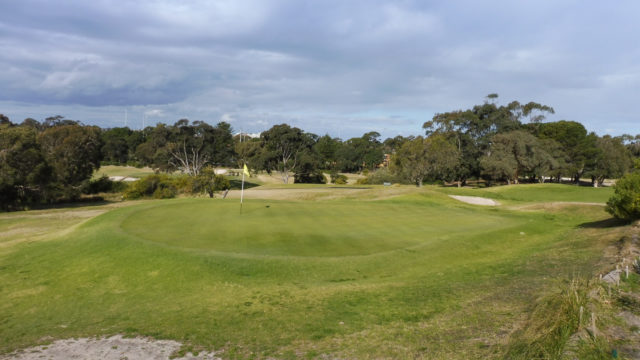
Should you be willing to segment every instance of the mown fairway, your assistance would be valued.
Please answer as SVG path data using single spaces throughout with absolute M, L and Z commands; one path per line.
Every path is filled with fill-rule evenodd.
M 497 357 L 536 297 L 576 274 L 589 274 L 603 247 L 597 238 L 605 229 L 578 226 L 607 218 L 602 207 L 572 205 L 549 212 L 512 210 L 465 205 L 429 188 L 386 200 L 349 199 L 307 201 L 247 200 L 241 215 L 237 200 L 186 199 L 138 202 L 96 216 L 78 226 L 43 238 L 20 240 L 19 225 L 38 222 L 34 215 L 46 218 L 47 212 L 2 214 L 0 230 L 8 234 L 0 244 L 0 288 L 0 350 L 7 351 L 57 338 L 115 334 L 142 335 L 180 340 L 195 348 L 224 349 L 222 356 L 244 358 L 273 356 L 279 358 L 319 357 L 322 353 L 351 358 L 377 357 L 468 358 Z M 594 189 L 579 188 L 578 198 L 592 196 Z M 530 187 L 530 197 L 547 188 Z

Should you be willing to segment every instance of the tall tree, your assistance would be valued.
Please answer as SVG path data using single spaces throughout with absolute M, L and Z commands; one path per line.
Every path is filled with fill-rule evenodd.
M 74 124 L 64 124 L 46 128 L 37 138 L 47 163 L 52 167 L 54 176 L 62 191 L 64 196 L 73 197 L 78 196 L 80 184 L 91 177 L 94 171 L 100 167 L 100 150 L 101 146 L 99 132 L 99 128 Z
M 631 155 L 628 149 L 624 145 L 622 137 L 613 137 L 607 135 L 597 139 L 596 146 L 598 151 L 591 168 L 586 171 L 586 174 L 592 178 L 592 183 L 594 187 L 601 186 L 606 178 L 618 178 L 622 176 L 630 170 L 633 164 Z
M 281 175 L 283 182 L 287 185 L 291 172 L 295 171 L 299 163 L 299 159 L 302 153 L 312 147 L 312 139 L 304 135 L 303 131 L 298 128 L 294 127 L 293 128 L 286 124 L 280 125 L 275 125 L 268 130 L 261 133 L 261 140 L 264 148 L 268 153 L 267 160 L 265 163 L 266 170 L 277 170 Z
M 574 182 L 578 183 L 580 178 L 589 167 L 593 166 L 593 162 L 598 152 L 596 145 L 597 137 L 594 133 L 589 133 L 580 122 L 560 120 L 562 121 L 539 124 L 536 134 L 540 139 L 552 139 L 561 145 L 562 149 L 566 155 L 567 160 L 565 164 L 566 167 L 563 172 L 568 176 L 572 177 Z
M 356 138 L 352 138 L 342 143 L 342 146 L 338 149 L 337 154 L 339 164 L 339 168 L 343 171 L 352 172 L 358 172 L 367 169 L 371 170 L 376 168 L 384 160 L 383 145 L 379 140 L 380 136 L 379 132 L 366 132 L 362 137 Z
M 443 135 L 435 135 L 427 138 L 418 137 L 404 143 L 393 157 L 394 169 L 401 176 L 420 187 L 426 178 L 445 180 L 450 179 L 454 171 L 460 160 L 459 153 L 455 146 L 448 141 Z
M 458 170 L 458 180 L 464 183 L 468 177 L 480 177 L 482 169 L 479 159 L 489 151 L 490 139 L 496 134 L 517 130 L 521 128 L 523 120 L 540 122 L 546 113 L 553 113 L 553 108 L 533 102 L 523 105 L 516 101 L 511 102 L 506 106 L 498 106 L 495 101 L 499 95 L 491 93 L 484 104 L 474 106 L 470 109 L 436 114 L 431 121 L 424 122 L 423 127 L 427 136 L 434 134 L 441 134 L 450 139 L 457 147 L 461 153 L 461 165 Z
M 332 169 L 336 166 L 337 162 L 337 154 L 338 150 L 341 145 L 340 139 L 336 138 L 331 138 L 328 134 L 318 138 L 313 147 L 314 152 L 318 155 L 321 167 L 325 169 Z
M 43 157 L 37 139 L 35 129 L 23 126 L 10 127 L 6 125 L 0 125 L 0 203 L 2 208 L 8 209 L 13 206 L 46 200 L 46 185 L 52 181 L 50 168 Z
M 115 128 L 107 129 L 102 131 L 101 136 L 102 146 L 101 150 L 102 156 L 102 160 L 109 163 L 118 164 L 126 164 L 129 159 L 129 147 L 128 138 L 132 132 L 129 128 L 124 127 L 124 128 L 117 127 Z
M 492 138 L 492 143 L 488 152 L 480 160 L 484 173 L 493 179 L 506 179 L 508 184 L 512 182 L 518 183 L 521 176 L 529 175 L 530 176 L 537 175 L 541 176 L 555 165 L 553 157 L 544 150 L 537 138 L 527 132 L 517 130 L 512 132 L 496 134 Z
M 223 122 L 219 123 L 214 127 L 202 121 L 196 121 L 190 125 L 188 119 L 180 119 L 174 126 L 170 128 L 170 139 L 167 145 L 167 151 L 171 156 L 169 162 L 175 168 L 187 174 L 194 176 L 198 175 L 201 169 L 207 164 L 218 165 L 226 165 L 231 163 L 231 157 L 233 153 L 233 139 L 230 124 Z

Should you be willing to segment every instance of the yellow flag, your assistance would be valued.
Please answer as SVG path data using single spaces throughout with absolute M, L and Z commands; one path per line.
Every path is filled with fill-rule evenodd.
M 243 171 L 246 176 L 250 176 L 249 170 L 246 164 L 244 164 L 244 168 Z

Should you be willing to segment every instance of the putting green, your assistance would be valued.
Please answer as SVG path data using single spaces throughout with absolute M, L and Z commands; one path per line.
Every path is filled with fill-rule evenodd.
M 394 201 L 362 202 L 337 201 L 323 202 L 252 201 L 245 204 L 241 215 L 238 203 L 205 199 L 191 199 L 138 210 L 120 224 L 125 232 L 146 240 L 176 247 L 209 250 L 226 253 L 277 256 L 302 256 L 327 257 L 368 255 L 432 243 L 457 234 L 471 231 L 476 233 L 515 225 L 512 218 L 507 221 L 504 217 L 473 210 Z

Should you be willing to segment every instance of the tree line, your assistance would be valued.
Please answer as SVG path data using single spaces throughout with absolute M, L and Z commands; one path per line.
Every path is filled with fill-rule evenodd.
M 275 125 L 254 138 L 241 134 L 234 135 L 230 124 L 223 122 L 213 125 L 200 121 L 182 119 L 171 125 L 162 123 L 139 130 L 122 127 L 103 129 L 59 116 L 48 117 L 42 122 L 29 118 L 17 124 L 0 114 L 0 201 L 4 208 L 26 204 L 78 199 L 93 174 L 101 164 L 148 166 L 160 173 L 180 172 L 195 177 L 211 174 L 210 167 L 241 167 L 246 163 L 252 170 L 278 173 L 286 184 L 293 173 L 294 182 L 309 183 L 327 182 L 323 173 L 330 173 L 332 182 L 345 181 L 338 173 L 364 173 L 369 176 L 361 181 L 372 183 L 393 182 L 412 183 L 420 186 L 425 181 L 454 182 L 463 187 L 469 179 L 483 179 L 490 184 L 498 182 L 511 183 L 571 180 L 576 183 L 588 177 L 596 187 L 603 184 L 604 178 L 618 178 L 633 168 L 633 160 L 640 157 L 640 136 L 598 136 L 576 121 L 545 122 L 545 116 L 555 113 L 553 107 L 533 102 L 522 104 L 516 101 L 499 106 L 496 94 L 490 94 L 483 103 L 470 108 L 437 114 L 423 125 L 423 135 L 382 139 L 378 132 L 373 131 L 345 140 L 327 135 L 319 136 L 285 124 Z

